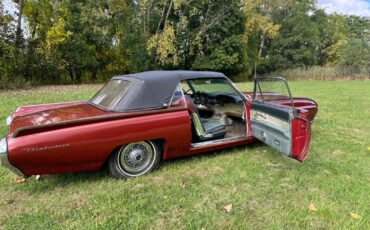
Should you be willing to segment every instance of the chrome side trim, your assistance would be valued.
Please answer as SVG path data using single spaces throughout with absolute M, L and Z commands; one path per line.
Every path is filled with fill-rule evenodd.
M 192 147 L 194 148 L 207 146 L 212 145 L 222 144 L 222 143 L 234 141 L 246 139 L 249 138 L 245 135 L 237 137 L 233 137 L 217 140 L 209 141 L 198 143 L 191 144 Z
M 2 138 L 0 142 L 0 162 L 3 167 L 7 168 L 15 174 L 23 178 L 27 178 L 27 176 L 21 171 L 17 168 L 12 165 L 9 161 L 8 156 L 8 152 L 6 138 Z

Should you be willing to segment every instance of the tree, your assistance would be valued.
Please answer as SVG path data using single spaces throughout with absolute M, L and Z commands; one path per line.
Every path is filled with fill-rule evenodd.
M 340 47 L 338 51 L 339 53 L 339 64 L 343 67 L 347 68 L 348 69 L 352 72 L 360 72 L 362 68 L 370 67 L 370 62 L 369 64 L 370 56 L 370 44 L 367 43 L 364 39 L 356 38 L 350 38 L 347 43 Z
M 179 61 L 178 62 L 178 57 L 176 43 L 176 38 L 175 31 L 172 25 L 166 25 L 163 31 L 159 34 L 157 33 L 152 36 L 148 41 L 148 51 L 155 53 L 153 54 L 156 58 L 155 62 L 156 61 L 159 65 L 164 66 L 177 66 Z
M 346 44 L 348 39 L 347 34 L 348 28 L 346 22 L 346 16 L 337 14 L 333 14 L 331 15 L 327 15 L 323 20 L 317 20 L 317 23 L 322 27 L 320 36 L 324 42 L 322 42 L 322 46 L 320 47 L 322 55 L 321 60 L 321 64 L 324 65 L 334 66 L 338 64 L 340 58 L 338 52 L 341 47 Z
M 293 3 L 289 0 L 246 0 L 243 4 L 243 10 L 246 16 L 245 26 L 246 28 L 245 34 L 245 38 L 248 42 L 247 55 L 248 53 L 248 64 L 250 71 L 256 63 L 259 70 L 267 68 L 265 65 L 266 59 L 269 55 L 269 45 L 274 38 L 278 35 L 281 25 L 275 21 L 274 17 L 273 17 L 275 13 L 290 6 Z
M 334 66 L 338 65 L 353 66 L 351 67 L 358 66 L 354 63 L 361 63 L 358 61 L 366 56 L 366 44 L 370 44 L 370 22 L 368 19 L 355 16 L 347 16 L 335 14 L 327 16 L 327 25 L 326 27 L 328 32 L 326 37 L 328 42 L 325 47 L 322 47 L 322 51 L 325 58 L 324 60 L 324 64 Z M 352 48 L 358 48 L 362 47 L 363 46 L 364 50 L 359 50 L 357 57 L 351 60 L 350 56 L 353 55 L 353 51 L 349 50 Z M 352 62 L 353 60 L 353 65 L 346 65 L 351 62 Z M 348 53 L 344 52 L 346 49 Z
M 96 80 L 96 73 L 100 70 L 104 69 L 109 61 L 109 52 L 112 41 L 110 37 L 109 30 L 106 25 L 108 24 L 109 16 L 104 10 L 105 5 L 103 1 L 95 1 L 88 0 L 80 2 L 68 1 L 60 2 L 60 7 L 55 11 L 56 18 L 55 23 L 48 29 L 47 36 L 47 46 L 54 62 L 58 63 L 60 68 L 67 70 L 72 80 L 76 82 L 81 82 L 82 76 L 84 72 L 92 72 L 92 80 Z
M 13 17 L 7 14 L 0 3 L 0 78 L 12 81 L 19 79 L 29 82 L 56 83 L 62 81 L 75 82 L 99 80 L 117 74 L 138 72 L 155 69 L 186 69 L 222 71 L 230 76 L 242 73 L 251 74 L 255 63 L 261 73 L 287 68 L 304 67 L 315 65 L 339 65 L 351 68 L 364 68 L 370 37 L 370 20 L 366 18 L 334 14 L 329 16 L 322 10 L 317 8 L 314 0 L 233 0 L 227 1 L 217 0 L 81 0 L 13 0 L 17 8 L 17 15 Z M 356 57 L 352 49 L 361 49 Z
M 17 19 L 16 36 L 16 41 L 15 45 L 17 49 L 21 48 L 22 44 L 23 46 L 23 41 L 22 24 L 23 11 L 25 0 L 14 0 L 14 2 L 17 6 L 18 10 L 17 15 Z
M 267 39 L 272 39 L 276 37 L 279 33 L 280 25 L 274 23 L 272 17 L 273 13 L 276 9 L 273 8 L 276 6 L 277 1 L 257 0 L 258 1 L 252 0 L 246 0 L 243 7 L 244 11 L 247 16 L 246 25 L 246 32 L 248 37 L 258 36 L 260 41 L 258 48 L 258 57 L 261 58 L 263 50 L 265 47 L 265 43 Z
M 280 34 L 271 42 L 270 59 L 270 64 L 273 69 L 281 69 L 299 67 L 305 67 L 314 65 L 318 63 L 318 55 L 320 44 L 320 32 L 317 25 L 312 18 L 312 13 L 314 9 L 314 1 L 308 1 L 302 1 L 296 2 L 287 9 L 280 12 L 275 16 L 281 25 Z
M 14 60 L 13 56 L 15 51 L 13 44 L 15 43 L 14 40 L 14 28 L 13 28 L 11 23 L 13 19 L 10 15 L 5 12 L 2 4 L 0 1 L 0 82 L 4 82 L 8 80 L 8 73 L 12 71 L 14 63 L 9 60 Z
M 193 54 L 194 61 L 191 67 L 192 69 L 203 70 L 214 70 L 224 72 L 228 74 L 233 74 L 241 72 L 245 70 L 247 61 L 246 50 L 246 43 L 243 37 L 245 30 L 244 21 L 245 23 L 245 16 L 240 9 L 239 1 L 229 1 L 227 2 L 218 0 L 198 6 L 198 14 L 190 18 L 190 24 L 189 26 L 194 28 L 194 35 L 192 45 L 190 48 L 190 58 Z

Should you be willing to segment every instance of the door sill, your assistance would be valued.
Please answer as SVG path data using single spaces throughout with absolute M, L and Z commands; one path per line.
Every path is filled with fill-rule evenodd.
M 233 137 L 222 139 L 209 141 L 197 143 L 193 143 L 191 144 L 192 148 L 202 147 L 216 145 L 223 144 L 229 142 L 240 140 L 243 140 L 249 138 L 246 136 L 241 136 L 237 137 Z

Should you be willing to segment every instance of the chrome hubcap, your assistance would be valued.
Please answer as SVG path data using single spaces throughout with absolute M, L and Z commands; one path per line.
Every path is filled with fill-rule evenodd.
M 154 154 L 152 146 L 149 143 L 145 142 L 138 142 L 136 143 L 132 143 L 127 145 L 121 150 L 120 155 L 120 163 L 123 169 L 126 171 L 130 173 L 138 173 L 146 169 L 150 164 L 153 160 Z

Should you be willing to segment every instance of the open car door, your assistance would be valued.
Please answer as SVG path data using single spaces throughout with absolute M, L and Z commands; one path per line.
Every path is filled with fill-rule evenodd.
M 252 126 L 252 135 L 256 138 L 276 149 L 285 155 L 301 161 L 305 160 L 307 156 L 310 143 L 311 131 L 310 123 L 307 119 L 307 111 L 298 109 L 294 107 L 294 103 L 288 86 L 287 82 L 284 78 L 277 77 L 273 78 L 259 78 L 255 79 L 254 91 L 250 117 Z

